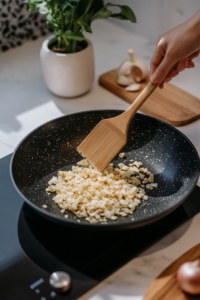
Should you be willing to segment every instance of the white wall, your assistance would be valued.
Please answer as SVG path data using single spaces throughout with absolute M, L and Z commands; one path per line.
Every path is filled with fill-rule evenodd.
M 127 21 L 115 21 L 120 25 L 125 27 L 137 34 L 141 35 L 149 39 L 149 40 L 156 41 L 159 35 L 174 27 L 188 19 L 200 9 L 200 0 L 112 0 L 108 2 L 111 2 L 117 4 L 129 5 L 134 11 L 136 15 L 137 19 L 137 24 L 133 24 Z

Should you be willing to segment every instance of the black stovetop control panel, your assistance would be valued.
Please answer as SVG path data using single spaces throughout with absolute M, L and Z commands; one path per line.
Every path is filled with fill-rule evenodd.
M 23 257 L 9 267 L 0 274 L 1 298 L 2 299 L 13 299 L 22 300 L 26 299 L 31 300 L 39 300 L 62 299 L 66 297 L 68 292 L 58 293 L 50 284 L 49 279 L 51 274 L 43 270 L 30 261 L 27 257 Z

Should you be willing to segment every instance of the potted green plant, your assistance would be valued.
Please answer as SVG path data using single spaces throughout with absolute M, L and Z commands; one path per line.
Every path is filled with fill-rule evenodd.
M 115 18 L 122 20 L 129 20 L 134 23 L 137 21 L 133 11 L 127 6 L 109 3 L 105 4 L 103 0 L 28 0 L 29 8 L 30 11 L 38 9 L 41 14 L 46 16 L 48 26 L 54 29 L 55 34 L 45 40 L 42 46 L 40 56 L 45 81 L 50 91 L 57 95 L 64 97 L 75 97 L 85 93 L 91 88 L 94 78 L 94 56 L 92 43 L 84 37 L 83 33 L 84 31 L 92 33 L 91 24 L 94 20 L 100 19 Z M 120 9 L 120 13 L 114 13 L 109 9 L 114 6 Z

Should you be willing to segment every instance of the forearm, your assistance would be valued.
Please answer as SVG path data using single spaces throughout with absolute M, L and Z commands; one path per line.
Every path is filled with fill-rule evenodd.
M 190 35 L 191 33 L 192 38 L 195 42 L 195 48 L 196 50 L 200 49 L 200 9 L 197 13 L 188 20 L 185 23 L 186 31 L 189 31 Z
M 186 68 L 191 68 L 195 66 L 192 60 L 199 55 L 200 45 L 200 9 L 195 15 L 185 22 L 163 34 L 159 37 L 155 51 L 151 61 L 151 81 L 155 83 L 163 82 L 167 82 L 177 75 Z M 173 66 L 178 64 L 177 68 L 174 71 L 170 72 Z M 163 87 L 163 84 L 160 86 Z

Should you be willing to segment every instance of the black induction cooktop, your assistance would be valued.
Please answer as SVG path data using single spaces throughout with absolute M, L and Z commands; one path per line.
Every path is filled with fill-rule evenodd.
M 197 186 L 185 203 L 165 218 L 145 227 L 125 231 L 111 232 L 94 232 L 74 229 L 52 223 L 43 218 L 36 213 L 25 204 L 13 187 L 9 175 L 9 169 L 10 155 L 0 160 L 0 277 L 0 299 L 5 300 L 31 300 L 64 299 L 68 300 L 76 299 L 123 265 L 138 255 L 150 246 L 199 212 L 200 210 L 200 188 Z M 62 271 L 68 273 L 71 278 L 71 288 L 67 293 L 59 294 L 53 289 L 49 283 L 49 276 L 56 271 Z

